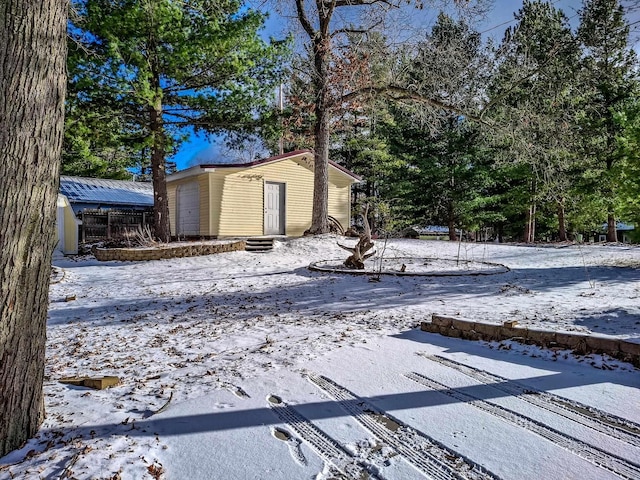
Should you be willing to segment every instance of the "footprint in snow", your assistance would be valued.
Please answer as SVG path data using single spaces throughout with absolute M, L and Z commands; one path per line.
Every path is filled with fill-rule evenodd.
M 301 441 L 293 436 L 285 429 L 278 427 L 274 427 L 272 433 L 275 438 L 282 441 L 286 443 L 289 449 L 290 454 L 296 463 L 302 466 L 307 466 L 307 460 L 302 451 L 300 447 Z
M 232 389 L 232 391 L 233 393 L 240 398 L 244 398 L 245 399 L 250 398 L 249 394 L 240 387 L 236 387 Z

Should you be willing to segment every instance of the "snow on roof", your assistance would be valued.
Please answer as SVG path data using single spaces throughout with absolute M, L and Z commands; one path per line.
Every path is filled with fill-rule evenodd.
M 81 202 L 120 205 L 153 206 L 153 188 L 152 183 L 92 178 L 65 176 L 61 176 L 60 193 L 66 196 L 72 204 Z

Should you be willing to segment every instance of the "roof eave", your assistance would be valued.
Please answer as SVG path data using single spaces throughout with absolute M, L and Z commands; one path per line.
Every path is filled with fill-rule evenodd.
M 171 174 L 167 176 L 167 181 L 170 182 L 179 180 L 202 174 L 203 173 L 213 172 L 217 169 L 212 166 L 208 165 L 199 165 Z
M 309 156 L 313 158 L 313 152 L 308 149 L 301 149 L 274 156 L 245 163 L 215 164 L 207 164 L 199 165 L 200 170 L 196 173 L 211 172 L 221 169 L 244 168 L 252 168 L 279 161 L 287 159 L 294 159 L 297 157 Z M 328 164 L 350 179 L 355 183 L 359 183 L 363 181 L 361 177 L 357 175 L 335 162 L 330 160 Z M 176 180 L 190 176 L 194 174 L 190 171 L 199 167 L 191 167 L 191 168 L 171 175 L 168 179 Z
M 364 180 L 359 176 L 342 166 L 333 161 L 330 160 L 329 163 L 332 166 L 340 172 L 348 177 L 353 180 L 354 183 L 360 183 Z

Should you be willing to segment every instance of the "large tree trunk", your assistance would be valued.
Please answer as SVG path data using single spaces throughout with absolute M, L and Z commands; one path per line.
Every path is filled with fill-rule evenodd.
M 455 222 L 454 213 L 453 203 L 449 201 L 448 212 L 448 235 L 450 241 L 457 241 L 458 239 Z
M 64 123 L 64 100 L 66 84 L 66 32 L 67 0 L 3 0 L 0 4 L 0 179 L 0 295 L 0 456 L 19 447 L 36 432 L 44 417 L 43 390 L 48 292 L 55 232 L 55 213 Z
M 320 234 L 329 232 L 328 215 L 328 188 L 329 140 L 330 134 L 328 116 L 328 112 L 317 112 L 318 115 L 315 127 L 314 177 L 313 205 L 312 212 L 312 223 L 308 233 L 313 234 Z
M 558 203 L 558 212 L 559 234 L 559 241 L 563 242 L 568 240 L 567 239 L 566 224 L 564 199 L 561 199 Z
M 535 223 L 536 205 L 533 201 L 529 206 L 526 215 L 526 223 L 524 233 L 524 243 L 533 243 L 535 240 Z
M 328 56 L 330 38 L 314 38 L 314 59 L 316 95 L 315 110 L 316 121 L 314 127 L 314 185 L 312 215 L 312 224 L 307 232 L 311 234 L 321 234 L 329 232 L 328 215 L 328 174 L 330 130 L 329 87 Z M 327 28 L 329 20 L 325 18 L 323 26 Z
M 162 104 L 159 94 L 153 106 L 150 110 L 150 124 L 153 141 L 152 147 L 151 158 L 152 179 L 154 192 L 154 228 L 155 236 L 161 241 L 166 243 L 170 241 L 171 234 L 170 233 L 169 212 L 166 179 L 165 144 L 164 143 L 164 131 L 162 121 Z
M 533 243 L 535 240 L 536 214 L 536 201 L 535 197 L 536 191 L 536 183 L 534 179 L 530 186 L 530 192 L 529 205 L 526 214 L 526 223 L 524 231 L 524 243 Z
M 607 221 L 607 242 L 617 242 L 617 227 L 615 215 L 613 213 L 609 213 Z

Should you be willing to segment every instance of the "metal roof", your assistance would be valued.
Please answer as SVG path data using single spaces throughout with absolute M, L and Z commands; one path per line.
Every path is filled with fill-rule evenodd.
M 418 233 L 423 234 L 447 234 L 449 231 L 449 227 L 445 226 L 431 225 L 423 227 L 414 227 Z
M 60 187 L 60 193 L 66 196 L 71 203 L 89 203 L 119 205 L 144 206 L 153 206 L 153 187 L 151 183 L 104 179 L 65 176 L 61 176 Z
M 616 230 L 619 231 L 632 231 L 635 229 L 635 225 L 619 221 L 617 222 L 616 223 Z M 602 227 L 602 231 L 607 231 L 608 229 L 608 225 L 607 223 L 603 223 L 601 229 Z

